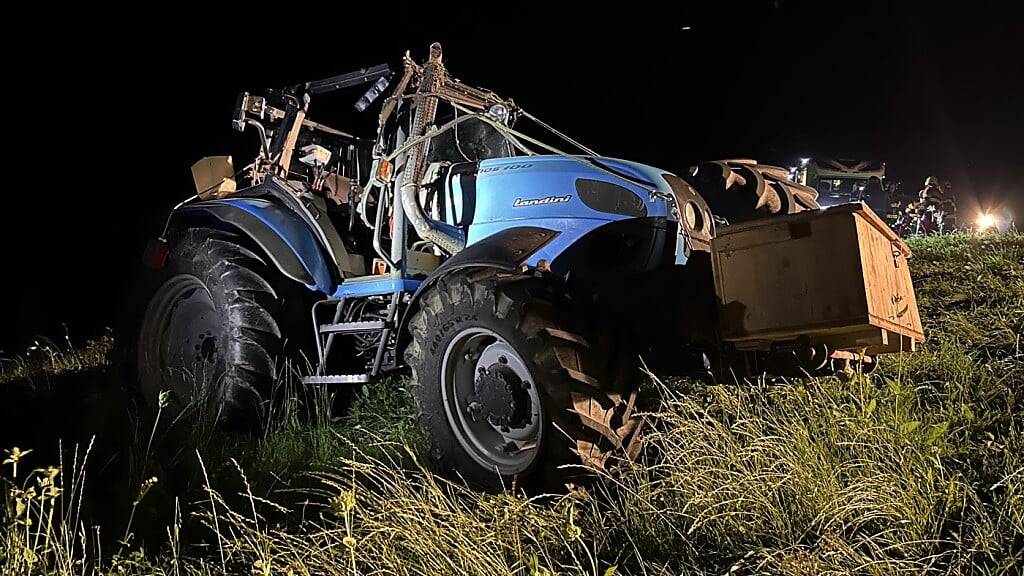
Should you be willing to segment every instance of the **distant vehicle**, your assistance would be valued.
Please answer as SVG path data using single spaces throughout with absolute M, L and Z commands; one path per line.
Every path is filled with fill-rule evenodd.
M 880 216 L 884 218 L 890 211 L 890 204 L 887 191 L 894 185 L 886 180 L 886 165 L 882 162 L 865 160 L 808 158 L 801 160 L 801 165 L 795 169 L 794 179 L 799 183 L 816 189 L 819 193 L 818 202 L 822 207 L 826 207 L 855 202 L 864 202 Z

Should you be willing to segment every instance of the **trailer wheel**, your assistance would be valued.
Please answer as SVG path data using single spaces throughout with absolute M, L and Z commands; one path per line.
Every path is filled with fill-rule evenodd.
M 170 392 L 168 411 L 178 413 L 190 406 L 209 410 L 219 425 L 239 429 L 251 429 L 260 423 L 266 400 L 274 382 L 276 362 L 283 350 L 278 296 L 270 281 L 270 269 L 262 258 L 244 246 L 237 236 L 212 229 L 194 228 L 183 232 L 171 243 L 167 266 L 149 278 L 133 351 L 134 371 L 140 395 L 149 407 L 155 409 L 161 392 Z
M 428 437 L 431 457 L 438 471 L 454 471 L 471 484 L 493 491 L 515 486 L 554 489 L 587 476 L 587 468 L 608 468 L 616 458 L 635 456 L 639 448 L 640 419 L 632 412 L 636 396 L 623 389 L 626 382 L 615 376 L 614 364 L 598 354 L 584 334 L 562 318 L 557 302 L 545 284 L 533 278 L 517 277 L 475 280 L 473 273 L 456 272 L 444 278 L 424 295 L 421 306 L 408 323 L 412 338 L 404 356 L 414 375 L 410 390 L 418 408 L 420 425 Z

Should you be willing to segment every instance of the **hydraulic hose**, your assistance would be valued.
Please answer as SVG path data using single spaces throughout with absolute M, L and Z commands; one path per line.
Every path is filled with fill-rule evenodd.
M 419 200 L 421 184 L 425 169 L 428 140 L 414 146 L 409 150 L 404 170 L 399 183 L 399 190 L 404 211 L 418 235 L 449 254 L 454 254 L 465 248 L 465 240 L 459 235 L 444 230 L 425 214 Z M 424 66 L 414 101 L 416 108 L 409 138 L 410 140 L 418 138 L 424 134 L 427 127 L 433 124 L 437 108 L 437 94 L 444 81 L 445 72 L 442 60 L 441 44 L 435 43 L 430 46 L 430 56 Z

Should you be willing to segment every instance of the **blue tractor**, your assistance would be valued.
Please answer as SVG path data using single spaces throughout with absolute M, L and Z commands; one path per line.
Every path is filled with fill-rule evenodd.
M 240 95 L 233 127 L 257 133 L 260 150 L 252 163 L 236 171 L 228 157 L 207 158 L 192 166 L 198 194 L 174 208 L 162 235 L 148 249 L 142 308 L 132 343 L 139 390 L 150 406 L 169 398 L 171 410 L 190 401 L 197 373 L 214 383 L 213 401 L 223 425 L 245 427 L 259 422 L 285 359 L 308 358 L 311 369 L 305 384 L 354 388 L 408 368 L 412 372 L 409 386 L 436 465 L 484 488 L 565 483 L 574 463 L 601 468 L 641 450 L 639 408 L 640 358 L 662 373 L 713 375 L 761 372 L 772 359 L 728 349 L 715 338 L 715 304 L 708 246 L 725 212 L 731 221 L 814 207 L 807 191 L 785 181 L 785 172 L 742 160 L 706 163 L 680 176 L 639 163 L 602 157 L 490 91 L 469 86 L 449 76 L 436 43 L 421 64 L 406 55 L 400 76 L 384 65 L 259 95 Z M 394 84 L 381 104 L 375 138 L 364 139 L 310 120 L 307 115 L 312 97 L 360 85 L 370 87 L 355 106 L 365 110 Z M 538 138 L 539 131 L 554 136 L 569 153 Z M 696 190 L 710 190 L 711 206 Z M 532 122 L 534 132 L 513 127 Z

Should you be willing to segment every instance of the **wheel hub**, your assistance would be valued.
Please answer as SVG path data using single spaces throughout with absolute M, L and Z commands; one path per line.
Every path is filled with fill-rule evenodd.
M 465 328 L 450 341 L 444 353 L 441 369 L 441 395 L 446 415 L 455 437 L 471 457 L 488 470 L 498 469 L 503 475 L 525 471 L 536 459 L 543 433 L 542 404 L 533 378 L 527 364 L 511 342 L 488 328 L 475 326 Z
M 219 355 L 220 341 L 223 336 L 219 317 L 211 295 L 199 279 L 189 275 L 179 275 L 169 279 L 156 291 L 145 313 L 139 336 L 139 360 L 142 391 L 148 402 L 155 406 L 160 392 L 170 389 L 177 403 L 184 405 L 190 400 L 198 383 L 216 378 L 223 364 Z
M 493 426 L 501 428 L 521 428 L 531 423 L 531 402 L 527 387 L 513 369 L 499 361 L 486 368 L 479 368 L 474 384 L 474 395 L 468 408 L 475 421 L 482 415 Z

